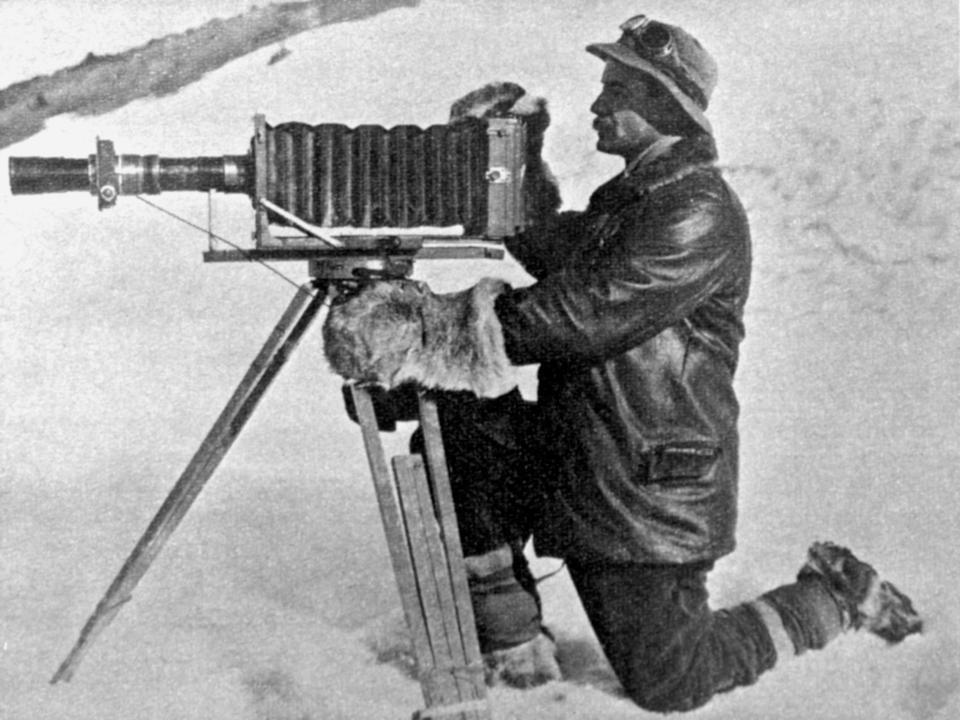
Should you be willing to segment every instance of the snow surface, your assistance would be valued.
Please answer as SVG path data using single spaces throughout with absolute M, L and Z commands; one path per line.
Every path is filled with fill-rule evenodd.
M 570 207 L 583 207 L 591 189 L 618 169 L 617 162 L 594 152 L 588 107 L 599 86 L 600 65 L 581 49 L 590 41 L 615 38 L 617 24 L 639 10 L 684 25 L 718 58 L 722 77 L 711 110 L 724 164 L 750 212 L 757 256 L 738 386 L 743 408 L 740 546 L 710 577 L 716 606 L 736 603 L 792 578 L 811 540 L 827 538 L 849 545 L 910 594 L 928 619 L 926 632 L 892 649 L 870 636 L 850 636 L 775 669 L 753 686 L 717 698 L 692 719 L 951 720 L 960 716 L 960 632 L 957 618 L 960 539 L 958 270 L 957 5 L 942 0 L 717 2 L 561 0 L 537 3 L 426 0 L 421 6 L 310 32 L 287 40 L 288 58 L 268 66 L 274 48 L 252 53 L 171 96 L 139 101 L 101 117 L 56 117 L 44 132 L 0 153 L 0 162 L 12 155 L 87 156 L 97 135 L 114 141 L 119 152 L 202 156 L 245 152 L 256 111 L 273 121 L 415 123 L 444 121 L 449 101 L 491 79 L 513 79 L 550 99 L 554 121 L 545 147 Z M 138 590 L 68 684 L 46 684 L 92 609 L 207 430 L 291 296 L 292 288 L 256 266 L 201 264 L 206 238 L 129 197 L 104 214 L 87 194 L 12 198 L 0 187 L 0 427 L 0 718 L 252 718 L 263 720 L 408 717 L 421 704 L 418 684 L 388 659 L 403 646 L 398 600 L 358 435 L 340 408 L 339 383 L 322 362 L 319 333 L 311 332 Z M 247 2 L 6 1 L 0 5 L 0 86 L 79 61 L 87 51 L 113 52 L 247 8 Z M 492 695 L 496 718 L 634 718 L 646 715 L 621 697 L 565 574 L 543 583 L 548 624 L 557 631 L 567 681 L 524 692 L 497 688 Z M 443 291 L 495 272 L 521 283 L 517 268 L 490 262 L 420 268 Z M 222 198 L 217 207 L 216 227 L 228 237 L 245 238 L 250 230 L 247 199 Z M 156 201 L 197 222 L 206 218 L 203 196 L 166 195 Z M 282 267 L 296 280 L 306 279 L 301 263 Z M 538 573 L 557 567 L 555 559 L 541 559 Z M 391 438 L 399 452 L 406 432 Z

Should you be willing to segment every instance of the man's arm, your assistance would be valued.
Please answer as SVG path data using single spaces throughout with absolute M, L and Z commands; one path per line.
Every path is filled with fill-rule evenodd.
M 567 211 L 562 213 L 545 213 L 539 216 L 534 224 L 519 235 L 508 239 L 506 245 L 509 252 L 531 276 L 539 280 L 560 269 L 562 263 L 575 252 L 578 242 L 582 239 L 584 231 L 582 219 L 583 213 L 578 211 Z
M 640 208 L 621 226 L 620 251 L 604 253 L 591 265 L 570 265 L 542 277 L 536 285 L 506 292 L 497 299 L 496 310 L 504 331 L 507 355 L 515 365 L 567 359 L 591 361 L 611 357 L 639 345 L 690 314 L 735 273 L 745 271 L 747 240 L 745 220 L 730 202 L 721 180 L 679 182 L 658 191 L 649 201 L 654 208 L 644 214 Z

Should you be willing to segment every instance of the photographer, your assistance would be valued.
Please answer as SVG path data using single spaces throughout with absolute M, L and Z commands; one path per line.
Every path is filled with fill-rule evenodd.
M 734 550 L 738 467 L 737 401 L 733 386 L 750 278 L 750 239 L 746 214 L 717 168 L 711 127 L 704 114 L 717 77 L 715 62 L 695 39 L 680 28 L 637 16 L 624 23 L 619 41 L 586 48 L 605 62 L 600 94 L 592 106 L 598 151 L 623 157 L 625 169 L 595 191 L 585 212 L 560 213 L 545 169 L 531 158 L 526 188 L 538 221 L 509 246 L 537 283 L 517 290 L 490 279 L 455 295 L 436 295 L 422 289 L 380 283 L 334 305 L 324 328 L 328 359 L 341 376 L 400 390 L 385 398 L 389 405 L 409 382 L 454 392 L 441 396 L 440 410 L 481 644 L 509 683 L 533 684 L 559 676 L 550 638 L 541 628 L 540 602 L 521 551 L 531 532 L 537 554 L 564 558 L 599 641 L 629 696 L 643 708 L 665 712 L 698 708 L 716 693 L 753 682 L 781 658 L 823 646 L 845 630 L 864 628 L 894 643 L 922 626 L 909 600 L 848 550 L 830 543 L 814 543 L 796 581 L 730 609 L 711 610 L 705 583 L 715 561 Z M 541 134 L 547 123 L 545 104 L 518 95 L 516 86 L 498 85 L 473 93 L 454 106 L 454 115 L 529 114 L 530 127 Z M 512 386 L 510 367 L 540 363 L 538 402 L 526 403 Z

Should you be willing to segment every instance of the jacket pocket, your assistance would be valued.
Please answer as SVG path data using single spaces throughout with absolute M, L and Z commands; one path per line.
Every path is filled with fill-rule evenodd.
M 685 479 L 690 480 L 704 477 L 710 473 L 720 456 L 721 449 L 717 444 L 704 441 L 677 441 L 655 447 L 647 455 L 647 482 L 659 483 Z

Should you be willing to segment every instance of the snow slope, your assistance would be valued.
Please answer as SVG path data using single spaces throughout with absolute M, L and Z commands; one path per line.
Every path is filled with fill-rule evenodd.
M 165 551 L 68 686 L 46 682 L 290 298 L 293 289 L 256 266 L 201 264 L 205 238 L 130 197 L 100 214 L 90 196 L 11 197 L 0 183 L 0 691 L 0 718 L 256 718 L 260 720 L 408 717 L 419 704 L 419 687 L 392 659 L 403 649 L 398 602 L 359 439 L 340 408 L 339 382 L 324 368 L 318 332 L 308 336 Z M 957 6 L 945 1 L 774 0 L 766 3 L 658 0 L 641 10 L 688 27 L 717 55 L 722 76 L 711 110 L 723 162 L 751 214 L 757 259 L 738 386 L 743 407 L 740 548 L 713 573 L 710 587 L 717 605 L 739 602 L 792 577 L 810 541 L 823 537 L 849 544 L 912 595 L 929 619 L 927 632 L 891 650 L 872 637 L 849 637 L 765 675 L 756 686 L 721 696 L 690 718 L 949 719 L 960 717 L 960 636 L 956 616 L 960 562 L 957 399 L 960 395 L 957 228 L 958 172 Z M 588 107 L 598 88 L 600 64 L 581 49 L 588 42 L 616 37 L 616 24 L 639 10 L 631 3 L 572 0 L 526 3 L 426 0 L 419 7 L 305 33 L 286 42 L 290 56 L 269 66 L 273 48 L 252 53 L 171 96 L 137 102 L 101 117 L 56 117 L 44 132 L 0 153 L 0 161 L 23 155 L 86 156 L 98 135 L 113 140 L 119 152 L 188 156 L 244 153 L 256 111 L 275 121 L 425 124 L 444 120 L 450 100 L 491 79 L 513 79 L 550 99 L 554 120 L 545 149 L 572 208 L 619 165 L 594 151 Z M 76 62 L 89 50 L 111 53 L 246 8 L 241 2 L 83 3 L 8 0 L 0 6 L 2 85 Z M 568 681 L 525 692 L 497 689 L 492 696 L 497 718 L 629 718 L 645 716 L 620 696 L 564 573 L 543 584 L 548 623 L 557 631 Z M 518 269 L 495 263 L 420 268 L 442 290 L 466 284 L 481 274 L 502 273 L 521 283 Z M 248 202 L 235 198 L 218 201 L 216 227 L 229 238 L 247 237 Z M 156 201 L 197 222 L 206 216 L 203 196 L 167 195 Z M 282 268 L 296 280 L 305 279 L 305 268 L 294 262 Z

